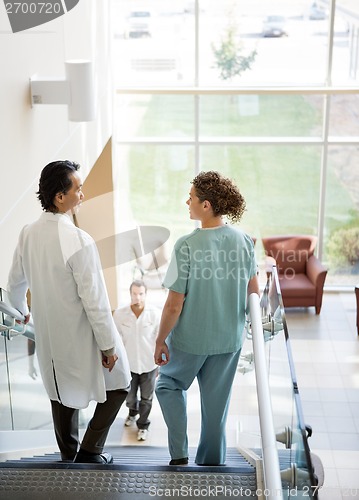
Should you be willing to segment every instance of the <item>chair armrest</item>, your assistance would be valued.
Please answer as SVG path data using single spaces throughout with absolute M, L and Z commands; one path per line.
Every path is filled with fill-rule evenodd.
M 306 267 L 306 273 L 311 282 L 316 286 L 321 280 L 324 287 L 325 278 L 328 270 L 320 261 L 315 255 L 311 255 L 308 260 Z

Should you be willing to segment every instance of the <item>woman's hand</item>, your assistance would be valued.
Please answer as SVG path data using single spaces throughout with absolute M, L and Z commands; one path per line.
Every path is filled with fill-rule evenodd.
M 169 350 L 165 341 L 168 336 L 175 326 L 182 311 L 184 300 L 184 294 L 183 294 L 170 290 L 168 295 L 162 312 L 158 335 L 157 336 L 154 356 L 154 360 L 157 365 L 160 366 L 166 365 L 170 359 Z
M 156 344 L 154 356 L 154 360 L 157 365 L 160 366 L 166 365 L 169 361 L 170 360 L 169 351 L 166 343 L 164 342 L 158 343 L 160 342 L 156 342 Z

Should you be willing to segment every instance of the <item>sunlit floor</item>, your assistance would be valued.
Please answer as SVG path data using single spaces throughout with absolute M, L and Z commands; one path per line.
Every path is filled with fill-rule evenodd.
M 310 449 L 321 458 L 325 471 L 325 482 L 319 496 L 320 500 L 343 500 L 359 498 L 359 339 L 356 328 L 356 306 L 354 293 L 325 293 L 322 311 L 318 317 L 314 313 L 314 308 L 304 309 L 291 309 L 287 311 L 287 320 L 296 372 L 303 409 L 305 423 L 312 426 L 313 434 L 309 441 Z M 235 446 L 239 443 L 245 446 L 257 445 L 259 441 L 258 420 L 256 413 L 256 394 L 254 388 L 254 372 L 243 375 L 238 373 L 234 384 L 227 428 L 227 446 Z M 151 416 L 152 425 L 146 442 L 137 442 L 137 427 L 124 428 L 121 443 L 125 445 L 153 445 L 162 446 L 167 444 L 167 431 L 157 402 L 155 399 Z M 196 446 L 199 434 L 200 420 L 198 388 L 195 383 L 188 393 L 188 434 L 190 446 Z M 127 408 L 122 408 L 120 414 L 122 418 L 126 418 Z M 273 401 L 274 413 L 279 410 Z M 285 400 L 283 406 L 289 406 Z M 244 350 L 249 346 L 245 343 Z
M 359 339 L 356 328 L 356 305 L 354 289 L 352 293 L 325 293 L 321 315 L 316 316 L 313 309 L 289 309 L 286 314 L 305 422 L 313 428 L 313 434 L 309 441 L 310 449 L 321 458 L 325 469 L 325 481 L 319 495 L 320 500 L 343 500 L 359 498 Z M 52 436 L 49 403 L 40 378 L 32 381 L 27 372 L 26 339 L 16 338 L 10 344 L 12 360 L 11 369 L 15 427 L 27 433 L 26 429 L 42 431 L 47 429 Z M 245 374 L 237 373 L 234 384 L 227 426 L 227 446 L 257 447 L 260 441 L 255 376 L 253 371 Z M 122 408 L 118 419 L 111 429 L 108 444 L 167 446 L 167 432 L 158 403 L 155 398 L 151 415 L 152 421 L 148 438 L 145 442 L 137 442 L 137 427 L 124 428 L 123 423 L 127 413 L 127 407 Z M 266 346 L 271 353 L 269 370 L 272 387 L 278 385 L 272 401 L 276 428 L 290 424 L 292 406 L 284 369 L 283 356 L 275 356 L 274 347 L 280 336 Z M 195 447 L 198 441 L 200 422 L 198 387 L 194 383 L 188 393 L 188 433 L 190 446 Z M 1 429 L 7 429 L 9 424 L 6 407 L 1 406 Z M 82 411 L 81 416 L 84 425 L 91 415 L 91 411 Z M 5 400 L 7 387 L 0 386 L 1 399 Z M 251 342 L 246 340 L 243 351 L 251 350 Z

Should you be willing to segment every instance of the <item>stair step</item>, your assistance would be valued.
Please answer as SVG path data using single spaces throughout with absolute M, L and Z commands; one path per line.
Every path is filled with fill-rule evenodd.
M 256 471 L 239 453 L 236 449 L 227 449 L 227 466 L 198 466 L 191 460 L 189 466 L 168 466 L 169 458 L 167 448 L 147 446 L 122 446 L 105 448 L 114 456 L 114 463 L 106 466 L 95 464 L 77 464 L 61 462 L 59 453 L 48 454 L 4 462 L 0 466 L 0 499 L 5 500 L 64 500 L 97 500 L 100 496 L 102 500 L 147 500 L 151 497 L 169 496 L 173 498 L 204 498 L 215 496 L 217 500 L 225 500 L 230 495 L 239 498 L 256 498 Z M 196 450 L 190 449 L 190 456 L 194 456 Z
M 151 466 L 168 466 L 170 458 L 167 447 L 141 446 L 123 446 L 119 447 L 106 447 L 106 451 L 110 452 L 113 456 L 114 460 L 112 466 L 128 466 L 140 468 Z M 47 464 L 51 465 L 58 464 L 65 465 L 62 461 L 59 453 L 49 453 L 51 454 L 36 455 L 32 457 L 26 457 L 15 460 L 9 460 L 1 465 L 5 466 L 36 464 Z M 227 470 L 229 468 L 243 471 L 244 472 L 253 472 L 253 466 L 234 448 L 227 449 L 227 457 L 226 466 L 216 466 L 216 468 Z M 203 466 L 199 466 L 190 459 L 190 467 L 195 467 L 203 470 Z M 190 457 L 195 456 L 195 449 L 190 449 Z M 78 466 L 82 464 L 71 464 L 66 463 L 66 467 L 73 466 Z

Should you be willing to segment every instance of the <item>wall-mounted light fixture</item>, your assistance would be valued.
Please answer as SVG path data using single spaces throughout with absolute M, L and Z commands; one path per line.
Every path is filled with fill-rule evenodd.
M 65 78 L 38 77 L 37 74 L 30 78 L 31 100 L 32 106 L 42 104 L 68 104 L 69 120 L 77 122 L 94 120 L 95 116 L 95 99 L 93 69 L 91 61 L 83 60 L 70 60 L 65 62 Z

